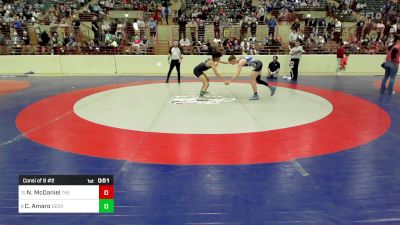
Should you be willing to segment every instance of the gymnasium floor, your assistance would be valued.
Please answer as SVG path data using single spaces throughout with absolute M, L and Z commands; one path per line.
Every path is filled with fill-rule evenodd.
M 259 86 L 261 100 L 253 102 L 247 101 L 252 94 L 250 85 L 241 80 L 228 86 L 211 82 L 209 100 L 200 102 L 195 100 L 200 84 L 189 77 L 180 85 L 174 83 L 164 84 L 164 77 L 0 77 L 0 225 L 73 225 L 172 225 L 241 224 L 245 225 L 274 224 L 301 225 L 400 224 L 400 135 L 400 89 L 396 83 L 397 95 L 379 95 L 380 76 L 350 77 L 302 77 L 296 85 L 280 79 L 275 84 L 279 86 L 273 98 L 265 87 Z M 18 214 L 18 177 L 22 174 L 114 174 L 115 186 L 115 214 L 88 214 Z

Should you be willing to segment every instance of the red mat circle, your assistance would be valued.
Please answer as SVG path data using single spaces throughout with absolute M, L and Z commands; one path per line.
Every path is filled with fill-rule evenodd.
M 127 86 L 144 85 L 158 82 L 139 82 L 135 83 L 101 86 L 70 92 L 49 97 L 33 104 L 21 111 L 16 120 L 17 126 L 25 136 L 35 142 L 60 150 L 83 155 L 145 163 L 191 165 L 230 165 L 281 162 L 299 158 L 317 156 L 341 151 L 365 144 L 379 137 L 389 129 L 391 122 L 390 116 L 383 109 L 368 101 L 358 97 L 341 92 L 300 85 L 280 84 L 276 85 L 304 91 L 318 95 L 330 101 L 334 108 L 332 113 L 320 120 L 306 124 L 289 128 L 260 132 L 233 134 L 178 134 L 134 131 L 115 128 L 93 123 L 77 116 L 73 111 L 74 104 L 81 99 L 89 95 L 103 91 Z

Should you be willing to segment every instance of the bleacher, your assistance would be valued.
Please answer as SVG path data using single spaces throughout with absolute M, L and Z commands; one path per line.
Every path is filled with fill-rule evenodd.
M 226 2 L 219 7 L 211 9 L 209 12 L 208 10 L 207 19 L 206 21 L 210 22 L 213 22 L 215 16 L 221 16 L 221 11 L 222 9 L 227 18 L 229 18 L 233 19 L 232 23 L 238 23 L 239 21 L 240 20 L 235 17 L 239 14 L 244 10 L 248 9 L 251 11 L 257 9 L 253 6 L 252 5 L 252 1 L 250 0 L 246 0 L 246 5 L 249 7 L 244 9 L 240 7 L 238 7 L 237 2 L 233 0 L 227 0 Z M 199 5 L 204 1 L 198 0 L 187 0 L 186 3 L 188 7 L 188 9 L 193 9 L 194 6 Z
M 130 21 L 124 29 L 124 37 L 118 43 L 119 47 L 105 46 L 104 41 L 104 34 L 100 34 L 100 46 L 96 47 L 81 46 L 83 42 L 90 40 L 91 26 L 86 24 L 81 24 L 78 35 L 75 31 L 76 38 L 78 45 L 74 47 L 66 47 L 56 48 L 49 46 L 36 46 L 37 40 L 31 36 L 31 46 L 25 46 L 21 41 L 21 45 L 11 41 L 13 35 L 10 34 L 11 29 L 10 25 L 4 24 L 0 24 L 0 32 L 4 35 L 5 39 L 4 46 L 0 49 L 0 54 L 32 54 L 36 55 L 49 54 L 152 54 L 161 52 L 157 50 L 158 43 L 157 38 L 151 40 L 152 45 L 147 47 L 143 46 L 132 45 L 131 37 L 138 34 L 142 39 L 144 35 L 151 39 L 149 28 L 145 27 L 140 30 L 140 34 L 134 31 Z M 277 26 L 276 28 L 274 40 L 278 40 L 274 44 L 265 46 L 261 43 L 268 32 L 268 28 L 264 22 L 260 22 L 257 27 L 256 34 L 257 41 L 255 49 L 254 46 L 251 50 L 233 49 L 225 47 L 221 49 L 225 54 L 254 54 L 254 49 L 259 54 L 283 54 L 287 53 L 286 41 L 282 41 Z M 333 43 L 343 38 L 342 32 L 334 32 L 333 40 L 323 46 L 313 47 L 304 47 L 308 54 L 325 54 L 335 52 L 336 48 Z M 221 27 L 221 33 L 223 37 L 236 37 L 241 40 L 250 37 L 250 29 L 243 31 L 238 24 L 233 23 L 233 25 L 228 27 Z M 234 0 L 228 0 L 222 7 L 228 16 L 236 18 L 236 14 L 246 11 L 236 5 Z M 185 54 L 209 54 L 209 50 L 201 45 L 195 46 L 185 47 Z M 312 27 L 305 26 L 303 32 L 307 38 L 312 32 L 317 36 L 323 36 L 327 27 L 317 26 L 315 33 Z M 211 21 L 206 24 L 204 40 L 214 40 L 214 27 Z M 83 12 L 79 14 L 80 22 L 91 22 L 95 16 L 100 20 L 104 19 L 93 13 Z M 65 33 L 68 35 L 75 29 L 71 27 L 62 28 L 58 27 L 57 32 L 59 35 Z M 350 52 L 362 54 L 367 51 L 365 46 L 359 46 L 359 48 L 352 48 Z M 24 30 L 31 34 L 34 29 L 31 27 L 26 27 L 17 30 L 19 38 Z M 378 6 L 382 9 L 383 0 L 373 0 L 374 4 L 369 4 L 368 7 Z M 214 15 L 219 15 L 219 7 L 209 11 L 210 19 Z M 43 3 L 48 7 L 61 2 L 54 0 L 50 0 Z M 175 26 L 172 30 L 172 39 L 178 39 L 178 31 Z M 194 5 L 202 1 L 196 0 L 187 0 L 187 5 Z M 249 12 L 256 10 L 249 0 L 247 0 Z M 123 1 L 117 1 L 117 3 L 124 4 L 125 6 L 132 7 L 131 1 L 129 4 Z M 61 3 L 67 3 L 76 4 L 77 0 L 68 0 Z M 186 37 L 192 37 L 189 27 L 186 31 Z M 289 16 L 285 20 L 279 19 L 290 23 L 294 17 L 289 20 Z M 146 16 L 145 21 L 151 14 L 145 11 Z M 320 5 L 326 4 L 326 0 L 321 0 Z M 280 13 L 276 9 L 269 13 Z M 355 34 L 345 34 L 350 37 L 357 35 Z M 26 2 L 38 2 L 34 0 L 27 0 Z M 304 7 L 299 7 L 303 10 L 311 9 Z M 147 0 L 139 3 L 151 2 Z M 196 31 L 196 39 L 198 39 L 198 34 Z M 343 22 L 343 17 L 338 18 Z M 333 31 L 328 29 L 328 34 Z M 234 22 L 238 22 L 237 18 Z M 156 2 L 163 2 L 159 0 Z M 128 9 L 133 10 L 133 8 Z
M 144 0 L 136 1 L 132 3 L 129 1 L 119 0 L 115 0 L 113 5 L 111 6 L 113 7 L 108 7 L 107 6 L 108 10 L 141 10 L 139 6 L 142 4 L 149 4 L 153 2 L 153 3 L 158 4 L 162 4 L 163 2 L 163 0 Z
M 30 5 L 38 4 L 41 10 L 46 11 L 47 11 L 52 7 L 62 4 L 66 5 L 70 7 L 74 10 L 80 10 L 82 7 L 90 2 L 90 0 L 84 0 L 84 4 L 82 5 L 76 0 L 62 0 L 64 1 L 56 0 L 47 0 L 43 1 L 37 0 L 24 0 L 23 2 L 26 4 L 32 4 Z
M 380 12 L 383 7 L 385 4 L 386 0 L 369 0 L 365 2 L 367 3 L 366 6 L 366 11 L 371 12 Z
M 298 6 L 294 7 L 294 10 L 297 11 L 325 11 L 327 3 L 327 0 L 319 0 L 319 6 Z
M 78 47 L 70 48 L 66 47 L 34 46 L 9 46 L 0 46 L 0 55 L 138 55 L 136 54 L 145 55 L 154 55 L 154 47 L 146 47 L 124 46 L 118 47 L 106 46 L 96 47 L 98 48 Z
M 89 22 L 93 21 L 93 18 L 97 18 L 97 20 L 101 20 L 97 14 L 93 13 L 79 13 L 79 20 L 82 22 Z

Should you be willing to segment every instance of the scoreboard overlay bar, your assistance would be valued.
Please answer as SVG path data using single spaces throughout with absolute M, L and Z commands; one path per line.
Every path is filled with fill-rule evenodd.
M 114 213 L 114 181 L 112 175 L 19 175 L 18 198 L 18 209 L 19 213 L 106 213 Z

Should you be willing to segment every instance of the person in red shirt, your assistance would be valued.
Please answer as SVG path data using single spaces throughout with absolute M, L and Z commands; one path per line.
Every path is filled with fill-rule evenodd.
M 341 75 L 339 74 L 340 66 L 341 62 L 344 57 L 345 52 L 344 45 L 344 44 L 341 40 L 340 43 L 337 49 L 337 66 L 336 71 L 337 75 Z
M 384 76 L 382 80 L 380 92 L 383 94 L 387 92 L 387 93 L 392 95 L 396 93 L 393 89 L 393 88 L 395 81 L 396 76 L 399 68 L 400 58 L 400 35 L 397 35 L 394 40 L 394 45 L 392 45 L 388 52 L 386 59 L 386 61 L 383 66 L 385 70 L 385 72 Z M 386 87 L 386 84 L 389 77 L 390 79 L 388 87 Z
M 159 22 L 161 19 L 159 12 L 160 11 L 155 10 L 152 16 L 153 20 Z
M 339 64 L 339 70 L 337 74 L 339 76 L 341 75 L 344 70 L 345 72 L 345 70 L 349 56 L 349 53 L 348 52 L 344 54 L 346 55 L 342 58 L 340 63 Z

